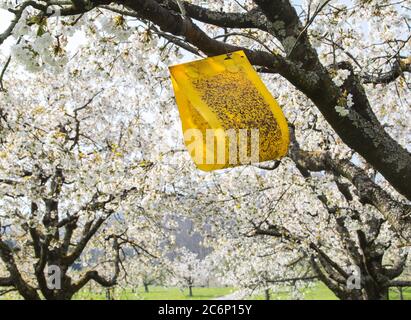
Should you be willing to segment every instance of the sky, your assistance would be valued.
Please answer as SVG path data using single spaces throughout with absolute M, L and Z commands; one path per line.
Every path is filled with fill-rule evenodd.
M 12 14 L 2 9 L 0 9 L 0 32 L 3 32 L 7 27 L 9 25 L 10 21 L 13 16 Z
M 1 9 L 0 10 L 0 34 L 4 32 L 6 30 L 10 23 L 12 18 L 13 18 L 13 14 L 10 13 L 5 10 Z M 8 45 L 11 43 L 10 38 L 6 40 L 4 44 L 0 46 L 0 54 L 8 55 L 10 46 Z

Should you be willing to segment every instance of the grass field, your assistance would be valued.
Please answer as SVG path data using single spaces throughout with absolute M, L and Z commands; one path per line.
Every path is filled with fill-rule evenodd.
M 323 283 L 319 283 L 312 288 L 305 290 L 304 295 L 304 300 L 338 300 L 338 299 L 331 290 L 329 290 Z M 278 299 L 279 300 L 286 300 L 291 298 L 290 292 L 281 292 L 279 293 L 271 293 L 271 299 L 274 300 Z M 392 288 L 390 291 L 389 300 L 400 300 L 399 290 Z M 403 296 L 404 300 L 411 300 L 411 288 L 403 288 Z M 252 299 L 261 300 L 265 298 L 264 295 L 257 295 L 249 298 Z
M 114 291 L 114 299 L 139 300 L 202 300 L 200 299 L 208 300 L 227 295 L 234 292 L 234 288 L 225 287 L 217 288 L 193 288 L 194 297 L 188 297 L 188 290 L 181 291 L 181 290 L 177 288 L 151 287 L 149 293 L 144 292 L 143 288 L 139 288 L 135 293 L 130 290 Z M 323 283 L 319 283 L 312 288 L 305 290 L 304 295 L 303 294 L 304 300 L 339 300 Z M 75 299 L 87 299 L 100 300 L 106 298 L 104 293 L 99 294 L 83 291 L 75 296 Z M 285 291 L 283 292 L 271 293 L 271 300 L 287 300 L 292 299 L 290 292 Z M 392 289 L 390 292 L 390 300 L 399 300 L 400 296 L 397 289 Z M 403 290 L 403 295 L 405 300 L 411 300 L 411 288 L 407 288 Z M 265 295 L 260 294 L 249 297 L 247 299 L 257 300 L 261 300 L 265 299 Z
M 236 291 L 236 289 L 228 287 L 210 288 L 193 288 L 194 297 L 189 297 L 188 290 L 182 290 L 172 287 L 150 287 L 150 291 L 146 293 L 143 288 L 139 288 L 133 292 L 132 290 L 118 289 L 114 290 L 114 299 L 119 300 L 209 300 L 228 295 Z M 320 283 L 309 289 L 305 290 L 303 298 L 305 300 L 336 300 L 338 299 L 326 286 L 321 283 Z M 74 299 L 79 300 L 105 300 L 106 298 L 105 292 L 99 293 L 90 292 L 89 290 L 84 290 L 74 296 Z M 283 292 L 271 293 L 271 300 L 287 300 L 292 298 L 289 292 L 285 291 Z M 390 290 L 390 300 L 399 300 L 400 298 L 399 291 L 394 288 Z M 411 288 L 403 288 L 403 296 L 405 300 L 411 300 Z M 10 295 L 0 297 L 0 300 L 17 299 L 21 298 L 14 294 L 8 294 Z M 258 294 L 246 298 L 253 300 L 262 300 L 265 298 L 263 294 Z
M 321 283 L 319 283 L 312 288 L 305 290 L 303 296 L 304 300 L 339 300 L 326 286 Z M 286 300 L 293 299 L 289 291 L 284 291 L 282 292 L 270 293 L 271 300 Z M 249 297 L 251 298 L 249 299 L 262 300 L 266 298 L 263 294 L 260 294 Z
M 226 287 L 212 288 L 193 288 L 193 297 L 188 296 L 188 290 L 181 290 L 178 288 L 154 287 L 150 287 L 148 293 L 144 292 L 144 288 L 139 288 L 134 292 L 131 290 L 114 290 L 114 298 L 117 300 L 125 299 L 126 300 L 208 300 L 227 295 L 233 292 L 233 288 Z M 76 295 L 73 299 L 84 299 L 101 300 L 106 299 L 105 293 L 98 294 L 87 291 L 83 291 Z

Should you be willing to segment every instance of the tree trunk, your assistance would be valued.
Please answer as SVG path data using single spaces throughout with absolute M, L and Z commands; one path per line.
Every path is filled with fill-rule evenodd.
M 193 286 L 189 285 L 189 296 L 192 297 L 193 297 L 192 287 Z
M 146 283 L 142 284 L 144 285 L 145 293 L 149 293 L 149 285 Z
M 73 296 L 73 294 L 71 293 L 66 292 L 68 291 L 63 291 L 56 294 L 52 297 L 53 298 L 48 300 L 71 300 Z
M 360 291 L 361 290 L 348 290 L 342 295 L 333 291 L 336 296 L 340 298 L 342 300 L 388 300 L 389 296 L 388 295 L 388 288 L 376 287 L 372 287 L 374 288 L 364 288 Z
M 368 300 L 388 300 L 389 297 L 388 292 L 388 288 L 377 288 L 370 291 L 369 290 L 365 292 L 365 299 Z
M 270 289 L 265 289 L 265 300 L 270 300 Z
M 389 296 L 388 294 L 390 289 L 386 286 L 382 286 L 377 283 L 373 281 L 366 281 L 366 282 L 363 289 L 363 295 L 365 300 L 388 300 Z

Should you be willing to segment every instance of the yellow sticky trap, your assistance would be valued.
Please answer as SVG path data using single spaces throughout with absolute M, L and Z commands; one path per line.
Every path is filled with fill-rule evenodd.
M 197 167 L 202 170 L 208 171 L 252 163 L 278 159 L 287 153 L 289 141 L 289 134 L 286 120 L 278 104 L 267 89 L 251 65 L 243 51 L 238 51 L 233 53 L 217 56 L 170 67 L 171 78 L 181 119 L 185 143 L 189 152 Z

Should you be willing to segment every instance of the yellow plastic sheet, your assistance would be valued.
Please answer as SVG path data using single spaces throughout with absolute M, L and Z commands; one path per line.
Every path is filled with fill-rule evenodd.
M 278 104 L 267 89 L 251 65 L 243 51 L 239 51 L 170 67 L 171 78 L 181 119 L 185 143 L 189 152 L 197 167 L 202 170 L 208 171 L 252 163 L 278 159 L 287 153 L 289 142 L 289 134 L 286 120 Z

